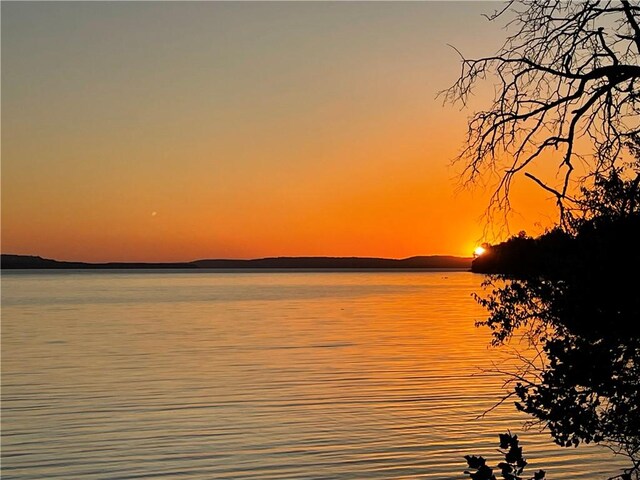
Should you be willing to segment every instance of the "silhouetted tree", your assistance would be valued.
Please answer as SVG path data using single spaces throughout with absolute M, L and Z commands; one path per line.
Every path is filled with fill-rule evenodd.
M 496 345 L 507 343 L 512 336 L 522 334 L 534 347 L 535 355 L 520 356 L 521 365 L 502 372 L 506 376 L 509 389 L 502 400 L 516 398 L 516 408 L 532 416 L 531 424 L 538 424 L 548 429 L 557 444 L 568 447 L 586 443 L 601 443 L 628 457 L 631 463 L 623 478 L 640 478 L 640 338 L 639 334 L 640 302 L 635 296 L 629 297 L 628 292 L 618 293 L 616 287 L 599 293 L 586 286 L 594 280 L 587 275 L 584 282 L 575 280 L 587 271 L 579 270 L 573 278 L 550 280 L 543 277 L 515 278 L 504 276 L 491 276 L 486 283 L 492 290 L 480 302 L 489 312 L 489 319 L 479 323 L 492 328 Z M 608 277 L 604 281 L 620 285 L 621 280 Z
M 569 215 L 569 226 L 575 233 L 586 227 L 589 228 L 593 225 L 603 221 L 608 222 L 624 220 L 640 215 L 640 136 L 634 136 L 627 146 L 635 159 L 626 165 L 612 168 L 607 175 L 597 174 L 591 188 L 581 187 L 581 196 L 575 200 L 575 211 Z
M 493 102 L 487 109 L 475 113 L 469 121 L 466 145 L 456 160 L 463 163 L 464 182 L 473 182 L 486 171 L 499 174 L 500 180 L 490 203 L 489 213 L 499 210 L 506 212 L 510 209 L 509 191 L 514 176 L 522 173 L 556 196 L 563 219 L 566 200 L 570 196 L 572 174 L 578 158 L 588 165 L 588 174 L 604 173 L 618 164 L 623 146 L 640 131 L 640 4 L 627 0 L 617 1 L 511 0 L 500 10 L 486 17 L 492 21 L 505 20 L 511 33 L 496 54 L 476 59 L 462 57 L 462 71 L 456 83 L 442 94 L 447 101 L 464 104 L 478 82 L 492 77 L 497 83 Z M 548 150 L 556 159 L 562 175 L 559 181 L 534 177 L 527 169 Z M 583 139 L 589 147 L 587 151 L 579 151 L 578 139 Z
M 569 230 L 554 230 L 536 239 L 517 236 L 502 244 L 488 248 L 486 253 L 473 262 L 479 262 L 480 268 L 497 274 L 489 276 L 484 284 L 488 291 L 484 297 L 475 297 L 489 313 L 487 320 L 478 323 L 492 329 L 495 345 L 505 344 L 514 334 L 524 334 L 539 352 L 534 359 L 521 357 L 522 365 L 506 373 L 511 390 L 502 399 L 517 398 L 516 408 L 527 413 L 549 430 L 555 442 L 563 446 L 577 446 L 581 443 L 600 442 L 629 457 L 630 467 L 617 478 L 640 478 L 640 299 L 636 275 L 640 268 L 640 150 L 637 141 L 631 148 L 636 159 L 627 169 L 615 168 L 606 175 L 598 175 L 591 189 L 584 189 L 576 200 L 579 210 L 572 215 Z
M 502 47 L 493 55 L 475 59 L 462 56 L 462 72 L 454 85 L 441 94 L 448 102 L 465 104 L 480 80 L 495 80 L 495 99 L 486 109 L 476 112 L 469 120 L 466 144 L 456 161 L 463 166 L 463 183 L 473 183 L 486 173 L 496 174 L 499 180 L 488 208 L 490 219 L 498 210 L 506 215 L 510 209 L 510 189 L 515 176 L 524 175 L 555 196 L 560 210 L 560 225 L 537 239 L 522 234 L 493 247 L 474 260 L 474 270 L 492 274 L 485 283 L 488 293 L 477 300 L 490 312 L 484 324 L 493 330 L 494 344 L 505 344 L 515 333 L 524 334 L 538 352 L 533 359 L 521 356 L 522 366 L 508 373 L 512 390 L 503 398 L 517 398 L 516 406 L 548 428 L 557 444 L 569 446 L 598 441 L 628 456 L 632 464 L 619 478 L 640 478 L 640 298 L 637 281 L 633 277 L 640 269 L 640 5 L 639 1 L 590 0 L 578 3 L 560 0 L 511 0 L 487 18 L 491 21 L 504 20 L 510 33 Z M 556 162 L 559 174 L 552 179 L 535 177 L 530 168 L 543 159 Z M 483 458 L 468 456 L 467 463 L 477 471 L 468 473 L 473 479 L 495 479 Z M 634 160 L 625 165 L 624 147 L 629 147 Z M 578 161 L 585 170 L 575 179 Z M 515 470 L 503 478 L 522 478 Z

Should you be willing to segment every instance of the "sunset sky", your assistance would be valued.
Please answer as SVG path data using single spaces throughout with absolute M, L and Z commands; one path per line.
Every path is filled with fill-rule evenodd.
M 490 190 L 456 192 L 456 170 L 448 165 L 463 144 L 468 110 L 444 105 L 435 95 L 456 80 L 460 60 L 449 43 L 470 56 L 493 53 L 500 45 L 506 32 L 480 15 L 495 10 L 497 3 L 469 2 L 188 3 L 168 2 L 2 3 L 2 253 L 33 254 L 63 260 L 177 261 L 204 258 L 310 255 L 402 257 L 431 254 L 469 255 L 483 238 L 482 216 Z M 524 180 L 516 184 L 511 229 L 539 233 L 554 213 L 544 193 Z M 479 90 L 470 107 L 486 105 L 494 91 L 490 84 Z

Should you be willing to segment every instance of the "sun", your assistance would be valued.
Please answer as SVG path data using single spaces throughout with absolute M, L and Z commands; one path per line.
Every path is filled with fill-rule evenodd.
M 477 246 L 474 250 L 474 256 L 478 257 L 479 256 L 483 255 L 486 251 L 486 249 L 485 248 L 481 246 Z

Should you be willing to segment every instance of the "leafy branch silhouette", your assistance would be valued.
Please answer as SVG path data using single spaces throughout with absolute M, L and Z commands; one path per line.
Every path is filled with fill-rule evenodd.
M 523 450 L 520 444 L 517 436 L 508 432 L 499 435 L 500 444 L 499 449 L 500 453 L 504 456 L 504 461 L 497 464 L 495 468 L 500 471 L 501 477 L 506 480 L 526 480 L 523 476 L 524 470 L 528 463 L 523 455 Z M 473 480 L 497 480 L 492 468 L 487 465 L 487 461 L 483 456 L 467 455 L 464 457 L 467 462 L 469 470 L 463 472 Z M 624 472 L 607 480 L 632 480 L 634 471 L 637 473 L 638 463 L 633 468 L 625 470 Z M 538 470 L 527 480 L 547 480 L 546 473 L 544 470 Z
M 508 432 L 503 434 L 499 434 L 500 444 L 500 451 L 504 456 L 504 461 L 498 463 L 496 467 L 501 473 L 501 477 L 506 480 L 523 480 L 523 472 L 528 463 L 523 456 L 523 450 L 519 443 L 518 437 Z M 465 458 L 469 468 L 476 471 L 466 470 L 464 473 L 468 475 L 473 480 L 497 480 L 492 468 L 488 466 L 485 458 L 481 456 L 468 455 L 463 458 Z M 545 480 L 546 471 L 542 470 L 538 470 L 529 480 Z

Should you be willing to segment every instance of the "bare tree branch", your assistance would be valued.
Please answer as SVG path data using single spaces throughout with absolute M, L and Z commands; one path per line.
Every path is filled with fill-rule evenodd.
M 512 0 L 486 18 L 490 21 L 506 20 L 508 30 L 512 32 L 495 55 L 474 59 L 467 58 L 454 47 L 461 59 L 461 72 L 457 81 L 448 89 L 440 93 L 446 102 L 466 104 L 476 85 L 482 81 L 493 78 L 496 82 L 496 96 L 488 109 L 475 112 L 469 120 L 465 145 L 454 162 L 462 165 L 462 185 L 472 185 L 487 173 L 497 174 L 499 180 L 489 206 L 488 217 L 493 218 L 491 211 L 499 211 L 506 215 L 510 207 L 509 193 L 512 181 L 522 170 L 540 161 L 545 152 L 551 151 L 562 174 L 559 179 L 550 181 L 534 180 L 542 187 L 555 194 L 563 216 L 563 204 L 569 200 L 571 190 L 582 184 L 589 175 L 609 169 L 615 165 L 624 146 L 640 129 L 640 4 L 636 1 L 593 0 L 584 2 L 567 2 L 559 0 Z M 587 170 L 582 177 L 573 178 L 577 158 L 585 161 Z

